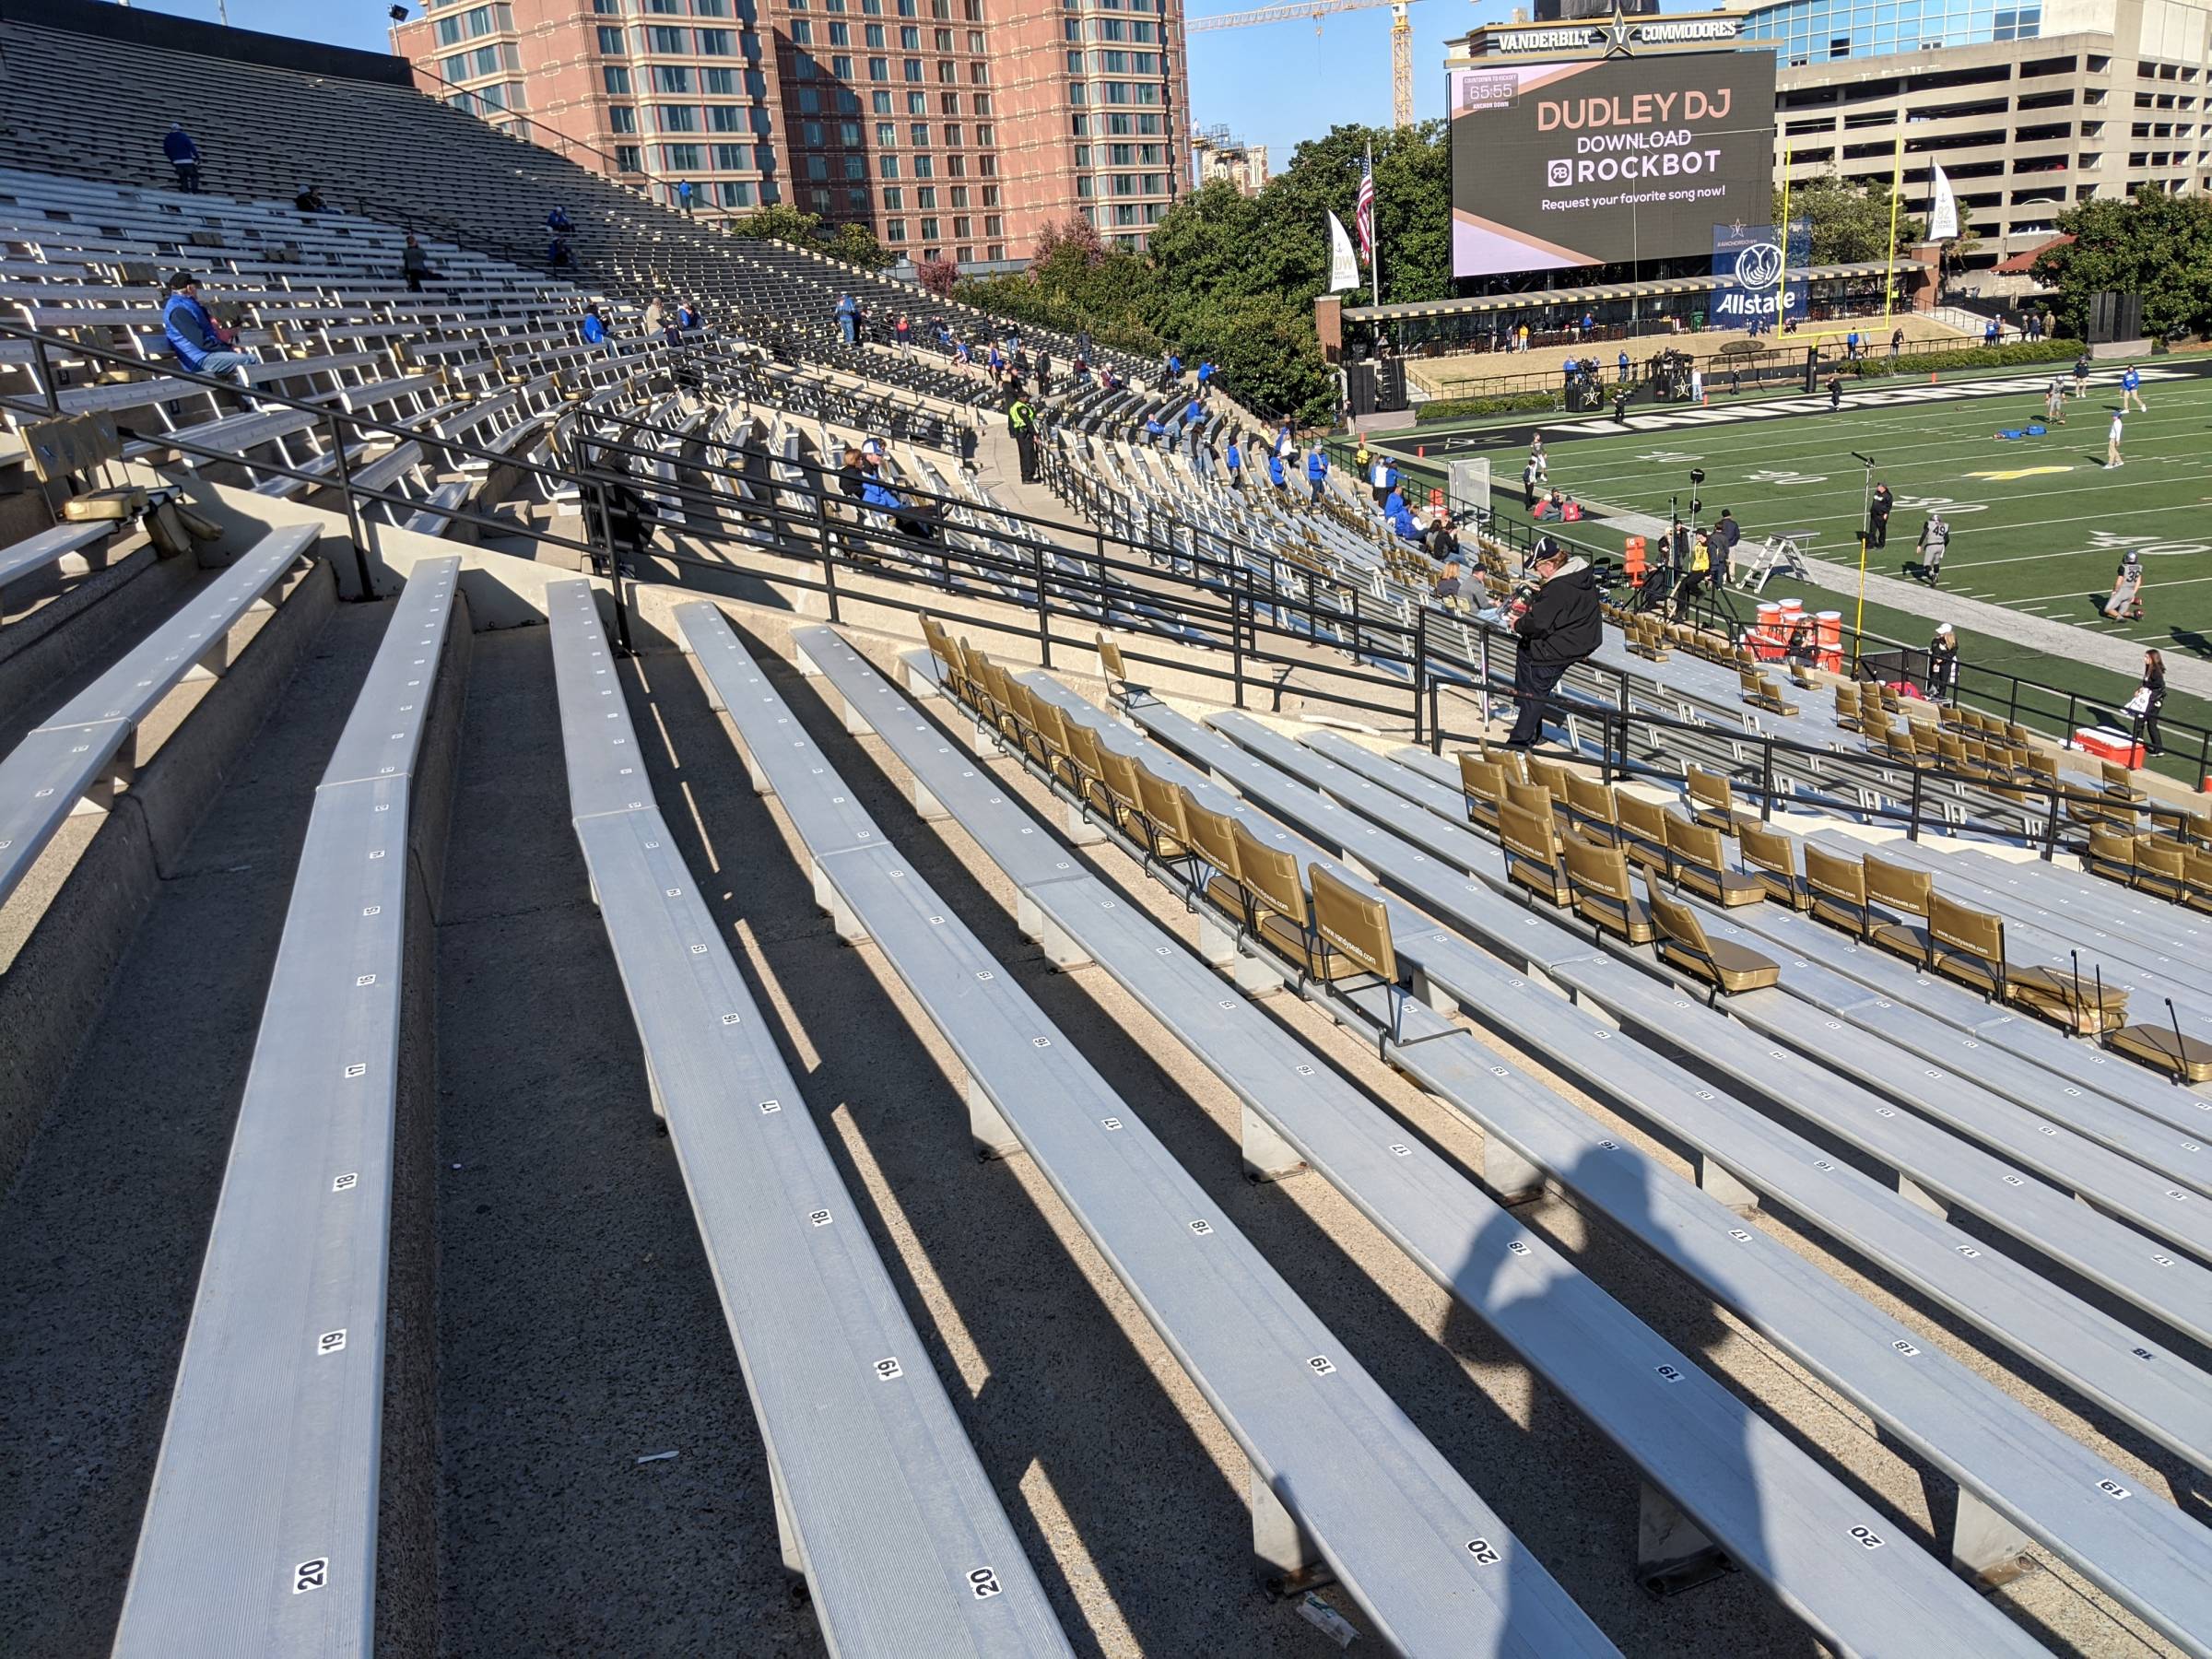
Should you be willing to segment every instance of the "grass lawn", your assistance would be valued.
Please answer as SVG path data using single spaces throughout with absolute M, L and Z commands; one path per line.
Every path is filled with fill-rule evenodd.
M 1869 570 L 1902 577 L 1928 512 L 1939 508 L 1954 531 L 1939 589 L 2162 650 L 2171 657 L 2212 658 L 2212 377 L 2145 381 L 2148 411 L 2125 417 L 2123 468 L 2104 468 L 2106 433 L 2119 394 L 2101 385 L 2064 404 L 2066 422 L 2041 437 L 2006 442 L 1994 433 L 2041 420 L 2045 372 L 2021 375 L 2018 394 L 1853 410 L 1848 392 L 1843 410 L 1651 432 L 1547 440 L 1551 483 L 1585 501 L 1665 517 L 1676 497 L 1688 508 L 1689 468 L 1703 468 L 1703 521 L 1731 508 L 1751 542 L 1775 532 L 1799 535 L 1809 556 L 1854 570 L 1866 472 L 1850 453 L 1868 454 L 1898 500 L 1887 548 L 1872 552 Z M 2111 711 L 2133 690 L 2133 678 L 1985 634 L 1961 632 L 1963 659 L 2097 700 Z M 2109 621 L 2100 614 L 2124 548 L 2139 549 L 2147 571 L 2142 622 Z M 1923 645 L 1933 629 L 1926 618 L 1867 606 L 1865 632 Z M 1518 477 L 1523 450 L 1492 450 L 1497 512 L 1522 518 Z M 1802 596 L 1808 609 L 1840 608 L 1852 625 L 1854 600 L 1777 576 L 1766 597 Z M 2212 706 L 2176 692 L 2167 702 L 2169 719 L 2212 726 Z M 2065 713 L 2058 700 L 2030 724 L 2054 730 Z M 1426 481 L 1442 481 L 1434 460 L 1406 464 Z M 1584 521 L 1584 540 L 1612 542 L 1602 522 Z M 1747 615 L 1751 596 L 1732 595 Z

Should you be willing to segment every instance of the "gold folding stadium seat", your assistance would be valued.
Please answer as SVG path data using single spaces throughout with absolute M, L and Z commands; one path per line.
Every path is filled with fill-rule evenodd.
M 1101 765 L 1101 782 L 1110 800 L 1112 820 L 1118 830 L 1149 854 L 1152 835 L 1143 809 L 1137 762 L 1131 757 L 1103 745 L 1093 745 Z
M 2136 862 L 2132 884 L 2138 891 L 2171 902 L 2184 902 L 2187 888 L 2186 850 L 2181 843 L 2163 838 L 2151 838 L 2137 844 Z
M 1651 943 L 1654 935 L 1649 909 L 1634 897 L 1626 857 L 1618 847 L 1594 844 L 1570 831 L 1561 841 L 1574 911 L 1596 928 L 1638 947 Z
M 1492 744 L 1486 739 L 1480 742 L 1481 757 L 1484 760 L 1501 766 L 1507 783 L 1530 782 L 1525 755 L 1522 751 Z
M 1689 818 L 1693 823 L 1710 828 L 1724 835 L 1733 835 L 1736 825 L 1735 806 L 1730 782 L 1725 778 L 1691 767 L 1687 773 Z
M 1182 866 L 1194 864 L 1189 842 L 1189 832 L 1182 816 L 1182 792 L 1139 761 L 1135 767 L 1142 817 L 1147 828 L 1147 852 L 1152 860 L 1165 866 Z M 1178 873 L 1191 875 L 1187 869 Z
M 2081 856 L 2084 872 L 2124 885 L 2133 885 L 2136 872 L 2136 838 L 2101 827 L 2093 827 L 2088 830 L 2087 843 Z
M 1242 932 L 1253 926 L 1252 901 L 1242 882 L 1236 831 L 1238 821 L 1233 816 L 1206 807 L 1187 786 L 1181 787 L 1182 817 L 1192 847 L 1206 871 L 1198 881 L 1198 895 L 1216 909 L 1234 918 Z
M 1864 939 L 1873 918 L 1868 906 L 1864 867 L 1858 860 L 1848 859 L 1808 842 L 1804 845 L 1804 879 L 1810 893 L 1808 911 L 1813 917 L 1846 931 L 1855 939 Z
M 1258 841 L 1239 821 L 1233 829 L 1241 884 L 1252 901 L 1253 935 L 1277 955 L 1293 964 L 1302 980 L 1324 983 L 1357 976 L 1365 971 L 1353 959 L 1325 950 L 1313 924 L 1312 911 L 1293 853 Z
M 1504 799 L 1507 782 L 1504 768 L 1496 762 L 1481 759 L 1463 750 L 1458 757 L 1465 808 L 1471 822 L 1494 833 L 1498 827 L 1498 810 Z
M 2183 900 L 2189 908 L 2206 913 L 2212 913 L 2212 853 L 2192 847 L 2184 853 L 2184 871 L 2186 881 Z
M 1096 733 L 1082 722 L 1065 723 L 1070 761 L 1076 771 L 1075 791 L 1086 808 L 1118 825 L 1113 796 L 1105 786 L 1105 764 Z
M 2212 1080 L 2212 1046 L 2174 1028 L 2170 1006 L 2167 1024 L 2147 1022 L 2122 1026 L 2104 1034 L 2106 1046 L 2130 1059 L 2174 1076 L 2181 1084 L 2198 1084 Z
M 1051 777 L 1073 792 L 1081 794 L 1082 771 L 1073 757 L 1069 725 L 1058 705 L 1032 693 L 1028 703 L 1031 728 L 1043 748 L 1041 762 Z
M 2110 760 L 2100 761 L 2100 771 L 2104 793 L 2116 801 L 2138 806 L 2147 801 L 2147 795 L 2136 782 L 2132 770 Z
M 1109 699 L 1125 707 L 1155 700 L 1151 692 L 1131 679 L 1125 659 L 1118 643 L 1101 630 L 1094 638 L 1107 684 Z
M 1655 888 L 1649 890 L 1649 907 L 1654 931 L 1656 953 L 1662 961 L 1707 983 L 1712 996 L 1771 988 L 1779 982 L 1779 963 L 1731 940 L 1710 940 L 1691 906 Z
M 1614 791 L 1609 787 L 1569 771 L 1566 775 L 1568 821 L 1572 830 L 1599 846 L 1614 846 L 1619 842 Z
M 1769 828 L 1747 822 L 1739 827 L 1737 840 L 1745 872 L 1760 884 L 1767 897 L 1799 912 L 1811 909 L 1812 891 L 1796 869 L 1794 844 L 1789 836 Z
M 2124 1021 L 2125 993 L 2043 966 L 2020 967 L 2006 959 L 2003 920 L 1932 893 L 1928 910 L 1929 967 L 2005 1005 L 2018 1006 L 2085 1036 L 2112 1031 Z
M 1532 783 L 1541 787 L 1550 795 L 1555 816 L 1562 816 L 1569 810 L 1571 800 L 1568 781 L 1570 774 L 1567 768 L 1558 762 L 1533 757 L 1526 757 L 1528 778 Z
M 1925 921 L 1934 878 L 1928 871 L 1890 862 L 1869 853 L 1861 860 L 1867 912 L 1866 940 L 1918 965 L 1925 965 L 1929 945 L 1924 926 L 1881 918 L 1877 913 L 1877 908 Z
M 1510 882 L 1558 907 L 1571 904 L 1572 893 L 1568 885 L 1557 831 L 1546 794 L 1541 808 L 1510 799 L 1500 810 L 1500 834 Z
M 1834 687 L 1835 720 L 1838 726 L 1848 731 L 1861 731 L 1863 719 L 1860 688 L 1856 682 L 1841 682 Z
M 1328 980 L 1335 982 L 1364 973 L 1384 987 L 1395 988 L 1400 975 L 1389 930 L 1387 908 L 1380 899 L 1360 893 L 1316 864 L 1307 866 L 1312 909 L 1312 932 Z M 1348 962 L 1351 973 L 1342 971 Z
M 1782 715 L 1796 715 L 1799 712 L 1797 706 L 1786 700 L 1774 684 L 1755 666 L 1738 664 L 1739 686 L 1742 700 L 1758 709 Z
M 1727 909 L 1761 902 L 1766 895 L 1764 886 L 1755 877 L 1727 867 L 1722 837 L 1714 829 L 1669 817 L 1665 827 L 1671 872 L 1674 882 Z
M 1647 879 L 1653 872 L 1671 879 L 1673 868 L 1666 826 L 1677 817 L 1666 807 L 1622 787 L 1614 790 L 1615 820 L 1624 853 L 1646 870 Z

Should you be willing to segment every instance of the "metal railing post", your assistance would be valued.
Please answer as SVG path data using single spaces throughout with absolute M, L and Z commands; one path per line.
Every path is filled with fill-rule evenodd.
M 828 618 L 833 625 L 841 622 L 840 599 L 836 584 L 836 552 L 830 526 L 829 496 L 818 478 L 813 489 L 818 519 L 818 543 L 821 562 Z
M 33 335 L 34 354 L 38 375 L 50 416 L 58 416 L 61 412 L 57 388 L 47 352 L 46 344 L 43 336 Z
M 1416 745 L 1423 742 L 1424 725 L 1424 700 L 1427 688 L 1426 665 L 1427 644 L 1426 640 L 1428 607 L 1424 605 L 1418 607 L 1413 646 L 1412 681 L 1413 692 L 1412 737 Z
M 2053 860 L 2057 838 L 2060 804 L 2061 785 L 2049 785 L 2050 805 L 2043 840 L 2041 857 L 2046 862 Z
M 1922 806 L 1924 771 L 1915 765 L 1912 770 L 1912 785 L 1909 795 L 1908 840 L 1917 842 L 1919 836 L 1919 822 Z
M 1230 602 L 1234 706 L 1241 710 L 1245 703 L 1244 655 L 1241 614 L 1250 588 L 1250 572 L 1241 572 L 1241 582 L 1232 576 L 1229 595 Z M 1243 597 L 1240 596 L 1240 587 L 1243 588 Z
M 345 501 L 360 591 L 359 601 L 371 603 L 376 597 L 369 562 L 363 526 L 353 488 L 343 432 L 335 410 L 326 415 L 335 460 L 336 483 Z
M 1041 542 L 1032 550 L 1037 593 L 1038 622 L 1041 665 L 1048 670 L 1052 665 L 1050 623 L 1051 616 L 1044 547 Z

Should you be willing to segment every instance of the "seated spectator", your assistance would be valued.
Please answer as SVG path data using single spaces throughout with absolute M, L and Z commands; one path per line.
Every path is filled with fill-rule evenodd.
M 163 151 L 175 171 L 177 190 L 189 194 L 199 194 L 200 156 L 195 144 L 180 123 L 174 123 L 163 141 Z
M 1437 604 L 1447 610 L 1463 611 L 1466 608 L 1461 564 L 1455 556 L 1444 559 L 1441 571 L 1431 585 L 1430 597 Z
M 1432 520 L 1424 539 L 1424 547 L 1431 558 L 1442 564 L 1455 560 L 1459 551 L 1459 543 L 1452 515 L 1441 508 Z
M 579 324 L 580 336 L 583 343 L 590 346 L 606 347 L 609 342 L 608 330 L 595 303 L 587 303 Z
M 574 227 L 564 208 L 558 206 L 547 214 L 546 225 L 549 233 L 556 238 L 564 237 L 572 232 Z
M 308 184 L 294 197 L 296 209 L 304 214 L 326 211 L 326 205 L 316 185 Z
M 569 268 L 573 266 L 573 258 L 570 244 L 565 237 L 556 236 L 548 244 L 547 261 L 549 266 L 555 268 Z
M 188 272 L 177 271 L 168 280 L 169 296 L 163 310 L 164 331 L 169 347 L 185 371 L 237 381 L 241 386 L 248 384 L 244 367 L 256 359 L 237 349 L 233 335 L 216 322 L 198 298 L 198 280 Z
M 679 302 L 677 312 L 677 326 L 687 331 L 698 329 L 701 326 L 701 318 L 698 309 L 688 302 Z
M 1584 514 L 1580 503 L 1572 498 L 1565 498 L 1559 512 L 1563 522 L 1579 522 Z
M 1144 430 L 1147 441 L 1156 445 L 1163 444 L 1166 435 L 1166 429 L 1155 412 L 1147 416 Z
M 892 514 L 895 523 L 900 530 L 918 540 L 934 540 L 937 533 L 937 526 L 921 509 L 911 507 L 883 481 L 877 473 L 870 468 L 864 479 L 862 499 L 865 505 Z
M 1282 453 L 1271 449 L 1267 457 L 1267 465 L 1270 484 L 1278 490 L 1286 489 L 1288 481 Z

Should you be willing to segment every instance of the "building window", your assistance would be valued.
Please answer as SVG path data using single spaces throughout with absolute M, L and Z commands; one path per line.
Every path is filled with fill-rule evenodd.
M 880 176 L 886 180 L 892 180 L 900 177 L 900 159 L 896 154 L 888 154 L 878 157 L 878 168 Z
M 596 29 L 598 49 L 601 53 L 615 55 L 622 54 L 624 51 L 624 41 L 623 29 L 618 26 L 601 26 Z
M 987 115 L 991 113 L 990 93 L 985 92 L 971 93 L 971 101 L 973 113 L 978 116 Z
M 661 93 L 689 94 L 693 89 L 691 71 L 687 65 L 653 65 L 651 72 L 653 90 Z
M 877 56 L 868 58 L 868 76 L 871 81 L 878 82 L 888 81 L 888 58 Z
M 932 210 L 937 206 L 936 193 L 935 186 L 918 186 L 915 194 L 917 207 L 924 210 Z M 927 232 L 933 236 L 935 232 Z
M 726 29 L 700 29 L 696 31 L 697 48 L 701 56 L 736 56 L 734 32 Z
M 712 147 L 713 168 L 719 171 L 744 171 L 749 168 L 749 145 L 718 144 Z
M 691 133 L 699 130 L 696 107 L 687 105 L 655 105 L 654 110 L 656 130 L 665 133 Z
M 934 176 L 934 159 L 930 155 L 916 155 L 912 159 L 913 177 L 920 179 L 926 179 Z
M 827 158 L 818 153 L 806 158 L 806 176 L 811 181 L 826 181 L 829 177 Z
M 694 144 L 675 144 L 661 146 L 664 171 L 674 172 L 691 172 L 702 170 L 702 150 L 700 146 Z
M 902 78 L 909 83 L 918 83 L 924 79 L 924 65 L 919 58 L 907 58 L 902 61 Z
M 871 103 L 874 113 L 886 116 L 893 112 L 893 102 L 892 94 L 887 90 L 878 90 L 871 93 Z
M 807 147 L 819 147 L 825 143 L 823 124 L 818 121 L 807 121 L 801 124 L 801 142 Z
M 920 222 L 921 235 L 925 241 L 934 241 L 939 236 L 939 221 L 933 218 L 924 218 Z
M 710 95 L 733 96 L 737 94 L 736 71 L 732 68 L 709 68 L 701 69 L 702 89 Z
M 624 105 L 610 105 L 608 109 L 609 128 L 611 132 L 623 135 L 634 135 L 638 132 L 634 107 Z
M 864 180 L 865 176 L 865 158 L 856 154 L 847 154 L 842 159 L 843 176 L 849 181 Z
M 645 49 L 653 53 L 670 55 L 684 55 L 688 48 L 688 31 L 681 29 L 655 26 L 641 30 L 647 42 Z
M 808 45 L 812 43 L 812 35 L 811 23 L 807 18 L 792 18 L 788 24 L 790 38 L 794 44 Z
M 753 187 L 750 182 L 739 181 L 722 181 L 717 186 L 720 205 L 726 208 L 750 207 L 753 204 Z
M 894 186 L 885 188 L 882 192 L 882 201 L 884 208 L 888 211 L 898 211 L 903 209 L 903 187 Z
M 618 170 L 626 172 L 642 171 L 641 147 L 629 145 L 616 146 L 615 153 Z
M 738 133 L 746 130 L 745 111 L 737 105 L 708 105 L 708 130 L 718 133 Z
M 606 65 L 601 72 L 605 89 L 609 95 L 625 96 L 631 92 L 629 71 L 627 67 L 619 65 Z
M 884 240 L 889 243 L 900 243 L 905 241 L 907 233 L 905 220 L 895 218 L 886 221 L 884 228 Z M 893 205 L 887 201 L 886 206 Z
M 909 53 L 920 51 L 920 30 L 913 27 L 901 27 L 900 31 L 901 50 Z M 902 11 L 901 15 L 908 15 Z

